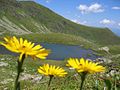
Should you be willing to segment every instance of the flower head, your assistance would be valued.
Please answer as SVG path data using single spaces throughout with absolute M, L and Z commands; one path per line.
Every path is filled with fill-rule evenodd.
M 105 67 L 104 67 L 100 65 L 97 64 L 99 63 L 95 63 L 91 61 L 86 60 L 83 58 L 80 59 L 80 60 L 72 58 L 69 60 L 68 61 L 67 67 L 68 66 L 69 66 L 77 70 L 77 72 L 83 72 L 90 73 L 103 72 L 105 71 Z
M 68 73 L 66 72 L 65 71 L 65 70 L 59 67 L 53 66 L 54 65 L 45 64 L 44 65 L 39 67 L 38 70 L 38 72 L 47 76 L 55 76 L 62 77 L 66 75 Z
M 71 67 L 75 69 L 77 69 L 79 67 L 80 63 L 80 61 L 76 58 L 71 58 L 66 62 L 69 62 L 65 65 Z
M 10 38 L 5 38 L 7 37 L 4 38 L 5 42 L 6 43 L 1 42 L 0 44 L 4 46 L 9 50 L 16 53 L 20 53 L 19 61 L 20 60 L 21 60 L 23 55 L 27 56 L 28 55 L 32 56 L 33 57 L 37 57 L 43 59 L 47 58 L 45 57 L 48 56 L 49 52 L 49 51 L 44 48 L 43 49 L 41 45 L 36 45 L 35 47 L 35 44 L 26 40 L 23 40 L 23 38 L 18 39 L 14 36 Z

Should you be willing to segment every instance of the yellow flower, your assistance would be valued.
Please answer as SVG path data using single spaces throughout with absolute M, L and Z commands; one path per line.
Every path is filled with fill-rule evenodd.
M 66 62 L 69 62 L 65 65 L 71 67 L 75 69 L 77 69 L 79 67 L 80 63 L 80 61 L 76 58 L 71 58 Z
M 46 51 L 44 47 L 43 49 L 41 45 L 36 45 L 35 47 L 35 44 L 26 40 L 23 40 L 23 38 L 18 39 L 14 36 L 10 38 L 5 38 L 7 37 L 4 38 L 5 42 L 6 43 L 0 42 L 0 44 L 4 46 L 9 50 L 16 53 L 20 53 L 19 61 L 20 60 L 21 60 L 23 55 L 27 56 L 28 55 L 32 56 L 33 57 L 37 57 L 43 59 L 47 58 L 45 57 L 48 56 L 49 52 L 47 49 Z
M 68 60 L 68 66 L 72 66 L 70 67 L 74 68 L 79 72 L 93 73 L 100 72 L 104 72 L 105 71 L 105 67 L 104 67 L 100 65 L 97 64 L 99 63 L 95 63 L 91 61 L 86 60 L 83 58 L 79 59 L 81 60 L 76 59 Z
M 39 67 L 38 70 L 38 72 L 47 76 L 55 76 L 62 77 L 66 75 L 68 73 L 66 72 L 65 71 L 65 70 L 59 67 L 54 66 L 56 65 L 53 66 L 48 64 L 44 64 L 44 65 Z
M 35 55 L 31 55 L 31 56 L 34 60 L 36 57 L 42 59 L 46 59 L 46 58 L 50 52 L 50 50 L 46 50 L 45 48 L 42 48 L 39 50 L 38 51 Z

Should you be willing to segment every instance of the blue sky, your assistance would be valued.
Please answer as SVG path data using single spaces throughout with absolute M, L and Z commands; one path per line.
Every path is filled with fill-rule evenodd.
M 108 27 L 110 28 L 116 33 L 120 35 L 120 0 L 34 0 L 38 3 L 46 7 L 47 7 L 60 15 L 61 15 L 66 18 L 76 23 L 77 23 L 90 26 L 104 27 Z

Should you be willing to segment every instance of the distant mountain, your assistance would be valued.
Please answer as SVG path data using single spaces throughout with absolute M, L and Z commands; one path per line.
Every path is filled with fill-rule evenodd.
M 81 37 L 90 42 L 97 44 L 105 45 L 114 44 L 120 44 L 120 37 L 117 36 L 113 33 L 107 28 L 103 28 L 91 27 L 77 24 L 68 20 L 61 16 L 55 13 L 49 9 L 39 4 L 32 1 L 24 1 L 6 0 L 0 0 L 0 34 L 3 35 L 24 35 L 44 33 L 45 34 L 54 33 L 67 34 L 78 37 Z M 50 34 L 49 37 L 51 37 Z

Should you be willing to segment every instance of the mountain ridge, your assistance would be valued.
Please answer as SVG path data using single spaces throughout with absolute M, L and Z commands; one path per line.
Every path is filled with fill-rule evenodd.
M 102 28 L 86 26 L 74 23 L 55 13 L 51 10 L 35 2 L 31 1 L 18 1 L 20 2 L 13 0 L 1 0 L 0 3 L 0 24 L 0 33 L 7 33 L 13 35 L 24 34 L 41 33 L 60 33 L 73 35 L 82 37 L 91 42 L 101 44 L 107 45 L 110 44 L 120 44 L 120 38 L 118 37 L 111 31 L 107 28 Z

